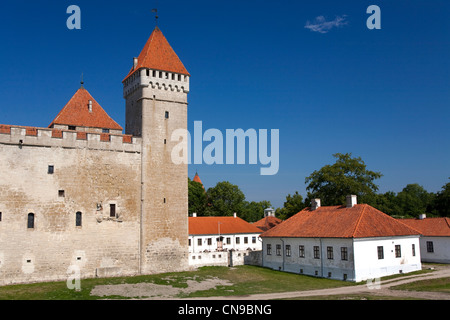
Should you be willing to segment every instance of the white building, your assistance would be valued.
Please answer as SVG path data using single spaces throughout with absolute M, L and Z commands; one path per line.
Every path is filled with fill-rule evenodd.
M 374 208 L 368 205 L 356 203 L 356 196 L 348 196 L 346 206 L 334 206 L 320 207 L 320 199 L 314 199 L 312 207 L 307 208 L 275 227 L 261 234 L 263 241 L 262 265 L 274 269 L 296 273 L 357 282 L 399 273 L 407 273 L 421 269 L 419 238 L 420 234 L 415 230 Z
M 217 217 L 213 216 L 209 217 L 197 217 L 194 213 L 194 217 L 189 217 L 189 253 L 235 250 L 261 250 L 262 244 L 258 238 L 261 233 L 261 230 L 235 215 L 231 217 Z
M 230 265 L 243 264 L 244 257 L 247 256 L 249 251 L 257 251 L 262 249 L 262 243 L 259 237 L 262 231 L 258 228 L 240 218 L 235 215 L 230 217 L 197 217 L 195 213 L 194 216 L 189 218 L 189 263 L 191 266 L 212 265 Z
M 446 217 L 432 218 L 426 218 L 425 213 L 417 219 L 401 219 L 400 221 L 406 224 L 421 233 L 420 244 L 421 258 L 423 262 L 450 263 L 450 218 Z

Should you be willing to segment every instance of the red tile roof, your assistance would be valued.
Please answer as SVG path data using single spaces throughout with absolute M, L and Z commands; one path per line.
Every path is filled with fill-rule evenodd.
M 193 179 L 194 182 L 197 182 L 203 185 L 203 184 L 197 172 L 195 176 Z
M 144 68 L 165 71 L 182 74 L 190 76 L 190 75 L 177 55 L 159 28 L 155 27 L 153 31 L 138 58 L 138 62 L 136 67 L 133 67 L 123 81 L 124 81 L 137 70 Z
M 97 102 L 85 88 L 81 87 L 59 113 L 49 126 L 50 127 L 56 124 L 62 125 L 77 126 L 96 128 L 101 128 L 117 130 L 123 130 L 121 126 L 114 121 Z M 89 101 L 92 101 L 92 112 L 90 112 L 88 107 Z
M 417 231 L 376 209 L 366 204 L 358 204 L 350 208 L 343 206 L 323 206 L 311 212 L 311 208 L 306 208 L 282 223 L 271 229 L 263 233 L 260 237 L 301 237 L 336 238 L 355 238 L 378 237 L 413 235 L 420 235 Z
M 189 217 L 189 235 L 206 235 L 213 234 L 211 235 L 219 234 L 219 221 L 220 223 L 220 234 L 231 234 L 254 233 L 261 233 L 260 229 L 238 217 L 230 217 Z
M 422 235 L 427 236 L 450 236 L 450 218 L 446 217 L 442 217 L 438 218 L 413 219 L 398 219 L 403 223 L 419 231 Z
M 266 231 L 274 227 L 283 222 L 281 219 L 272 216 L 268 216 L 264 218 L 252 224 L 255 226 L 259 228 L 260 230 L 265 231 Z

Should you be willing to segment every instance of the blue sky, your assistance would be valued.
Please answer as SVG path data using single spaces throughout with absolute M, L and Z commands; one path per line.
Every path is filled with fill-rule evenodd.
M 450 110 L 450 1 L 386 1 L 380 0 L 362 1 L 161 1 L 19 1 L 1 1 L 0 62 L 0 123 L 46 127 L 79 87 L 80 73 L 84 73 L 85 87 L 114 119 L 124 127 L 125 113 L 121 82 L 130 69 L 133 57 L 139 54 L 154 27 L 153 7 L 158 6 L 160 28 L 192 76 L 190 86 L 188 119 L 191 130 L 195 121 L 203 121 L 203 129 L 280 129 L 280 170 L 275 176 L 260 176 L 260 165 L 191 165 L 188 172 L 191 178 L 198 172 L 207 188 L 226 180 L 239 186 L 249 201 L 270 200 L 275 207 L 282 206 L 287 194 L 298 191 L 305 197 L 305 177 L 323 166 L 334 162 L 333 153 L 349 153 L 362 158 L 370 170 L 380 171 L 384 176 L 377 181 L 381 192 L 391 191 L 398 192 L 409 183 L 418 183 L 429 191 L 438 192 L 450 176 Z M 381 30 L 370 30 L 366 27 L 367 7 L 374 4 L 381 8 Z M 81 30 L 68 30 L 66 8 L 73 3 L 81 8 Z M 343 22 L 322 33 L 304 27 L 322 21 L 330 22 L 343 18 Z

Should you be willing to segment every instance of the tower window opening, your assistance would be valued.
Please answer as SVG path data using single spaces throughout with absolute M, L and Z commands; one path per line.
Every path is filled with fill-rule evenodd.
M 116 205 L 114 204 L 110 204 L 110 217 L 115 217 L 116 215 Z
M 27 227 L 28 229 L 32 229 L 34 228 L 35 216 L 33 213 L 29 213 L 27 219 Z
M 165 119 L 169 119 L 169 113 L 167 110 L 165 113 Z
M 76 225 L 77 227 L 81 227 L 82 225 L 82 213 L 80 212 L 76 212 Z

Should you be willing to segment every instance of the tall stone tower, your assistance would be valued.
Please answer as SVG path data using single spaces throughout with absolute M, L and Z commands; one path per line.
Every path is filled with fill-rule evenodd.
M 171 157 L 172 148 L 179 142 L 171 142 L 172 131 L 179 129 L 187 129 L 187 95 L 189 91 L 189 79 L 190 75 L 158 27 L 155 27 L 138 58 L 133 58 L 133 67 L 123 81 L 124 95 L 126 102 L 126 134 L 142 137 L 141 169 L 142 173 L 141 198 L 140 272 L 144 274 L 161 272 L 185 270 L 188 268 L 188 171 L 187 164 L 173 164 Z

